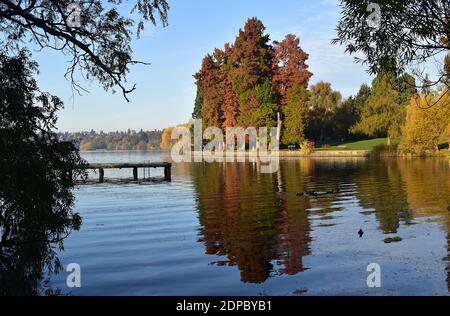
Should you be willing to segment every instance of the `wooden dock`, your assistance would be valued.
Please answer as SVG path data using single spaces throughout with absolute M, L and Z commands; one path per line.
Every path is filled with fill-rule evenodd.
M 87 169 L 94 170 L 98 170 L 99 174 L 99 183 L 104 183 L 104 169 L 133 169 L 133 180 L 138 182 L 138 169 L 143 168 L 164 168 L 164 180 L 170 182 L 171 180 L 171 171 L 172 163 L 162 163 L 113 163 L 89 164 Z

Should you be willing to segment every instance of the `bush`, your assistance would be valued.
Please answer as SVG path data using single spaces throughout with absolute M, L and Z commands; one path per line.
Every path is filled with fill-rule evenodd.
M 315 142 L 310 141 L 306 140 L 305 141 L 301 143 L 300 147 L 300 151 L 302 155 L 309 156 L 313 151 L 315 147 Z

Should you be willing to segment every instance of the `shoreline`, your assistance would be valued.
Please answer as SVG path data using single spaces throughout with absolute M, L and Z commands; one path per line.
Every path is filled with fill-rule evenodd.
M 282 151 L 272 152 L 269 154 L 258 154 L 258 156 L 256 152 L 247 151 L 243 152 L 233 151 L 233 157 L 244 157 L 253 156 L 264 157 L 271 156 L 277 153 L 280 158 L 289 158 L 293 157 L 304 158 L 334 158 L 339 157 L 346 158 L 361 157 L 366 158 L 370 156 L 371 152 L 367 150 L 340 150 L 318 151 L 314 151 L 310 154 L 306 155 L 298 151 L 280 150 Z M 212 156 L 201 152 L 192 152 L 193 157 L 204 156 Z M 223 157 L 227 157 L 227 153 L 225 150 L 222 154 Z M 220 153 L 216 155 L 220 156 Z
M 442 150 L 436 153 L 430 153 L 423 155 L 419 155 L 403 154 L 387 152 L 379 152 L 368 150 L 316 150 L 308 155 L 303 154 L 299 151 L 281 150 L 278 153 L 278 157 L 283 158 L 367 158 L 375 156 L 384 157 L 411 158 L 427 158 L 440 157 L 445 158 L 450 157 L 450 153 L 446 150 Z M 155 153 L 165 153 L 170 155 L 170 150 L 101 150 L 81 151 L 80 149 L 80 153 L 124 153 L 128 152 Z M 244 152 L 234 151 L 233 157 L 249 157 L 256 156 L 256 153 L 247 150 Z M 210 157 L 207 153 L 191 151 L 193 157 L 203 156 Z M 268 157 L 272 155 L 272 153 L 268 154 L 261 154 L 257 157 Z M 228 152 L 224 151 L 221 156 L 219 153 L 217 156 L 226 157 Z
M 320 150 L 314 151 L 308 155 L 303 154 L 299 151 L 282 150 L 278 151 L 278 157 L 296 157 L 305 158 L 328 157 L 369 157 L 372 151 L 366 150 Z M 170 154 L 170 151 L 166 150 L 101 150 L 81 151 L 80 149 L 80 153 L 104 153 L 127 152 L 138 152 L 161 153 L 166 153 Z M 250 151 L 246 150 L 245 152 L 234 151 L 234 156 L 238 157 L 255 155 L 257 153 Z M 203 152 L 194 152 L 193 150 L 192 155 L 195 156 L 211 156 Z M 222 155 L 225 157 L 227 153 L 225 150 Z M 269 156 L 269 155 L 259 155 L 260 157 Z M 271 151 L 271 155 L 273 154 Z

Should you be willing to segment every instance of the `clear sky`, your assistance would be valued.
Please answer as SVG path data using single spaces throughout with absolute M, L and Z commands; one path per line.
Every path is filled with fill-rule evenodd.
M 353 63 L 353 57 L 346 55 L 342 47 L 331 45 L 330 40 L 336 37 L 335 28 L 340 15 L 338 0 L 305 1 L 293 0 L 168 0 L 171 7 L 169 14 L 169 26 L 165 28 L 148 25 L 140 39 L 133 42 L 135 59 L 151 62 L 150 66 L 137 65 L 133 67 L 128 79 L 130 85 L 137 83 L 137 90 L 130 95 L 131 103 L 127 103 L 120 94 L 114 94 L 105 91 L 95 82 L 82 84 L 90 91 L 81 96 L 75 95 L 73 100 L 70 84 L 63 77 L 67 64 L 67 57 L 50 51 L 34 52 L 33 56 L 37 59 L 40 65 L 39 81 L 41 88 L 61 97 L 65 103 L 65 109 L 60 112 L 58 126 L 60 131 L 100 130 L 107 131 L 134 129 L 154 130 L 187 122 L 191 116 L 195 95 L 195 84 L 192 76 L 200 67 L 202 58 L 216 47 L 222 48 L 225 42 L 233 42 L 239 30 L 245 23 L 248 18 L 255 16 L 263 21 L 272 40 L 281 40 L 288 32 L 300 36 L 300 45 L 310 56 L 308 63 L 314 75 L 311 84 L 322 80 L 329 82 L 346 97 L 356 93 L 362 83 L 370 83 L 371 79 L 366 72 L 364 66 Z

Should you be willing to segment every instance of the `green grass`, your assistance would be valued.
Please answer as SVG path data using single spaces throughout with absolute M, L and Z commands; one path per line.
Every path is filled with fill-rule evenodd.
M 387 138 L 376 138 L 378 139 L 365 140 L 361 141 L 351 142 L 339 144 L 334 144 L 333 146 L 326 148 L 320 148 L 317 150 L 372 150 L 376 147 L 382 145 L 387 145 Z M 399 140 L 393 140 L 393 145 L 399 144 Z

